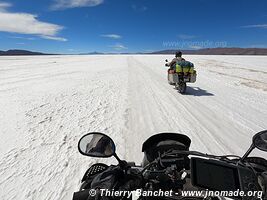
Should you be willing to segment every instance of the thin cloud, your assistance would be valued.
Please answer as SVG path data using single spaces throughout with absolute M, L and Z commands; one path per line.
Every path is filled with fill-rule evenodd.
M 2 11 L 6 9 L 8 9 L 6 8 L 13 6 L 9 3 L 3 2 L 0 2 L 0 11 Z
M 39 16 L 27 13 L 19 13 L 9 12 L 7 8 L 12 6 L 11 4 L 7 3 L 0 3 L 0 31 L 5 32 L 23 34 L 28 34 L 37 35 L 43 37 L 56 37 L 56 36 L 64 27 L 59 25 L 40 21 L 36 18 Z
M 122 37 L 120 35 L 116 34 L 104 34 L 99 36 L 113 39 L 119 39 Z
M 117 51 L 124 50 L 128 49 L 128 48 L 121 44 L 117 44 L 110 46 L 110 47 Z
M 178 38 L 183 40 L 192 39 L 196 38 L 196 36 L 192 35 L 183 34 L 179 34 L 178 37 Z
M 71 8 L 86 7 L 92 7 L 97 6 L 103 3 L 105 1 L 103 0 L 54 0 L 55 3 L 51 6 L 51 9 L 54 10 L 62 10 Z
M 134 4 L 131 6 L 134 11 L 141 12 L 145 12 L 148 8 L 145 6 L 138 6 Z
M 35 40 L 37 39 L 32 37 L 28 37 L 14 36 L 10 36 L 7 38 L 15 39 L 28 40 Z
M 42 35 L 41 38 L 50 40 L 54 40 L 63 42 L 68 41 L 66 38 L 52 36 L 48 36 Z
M 267 29 L 267 24 L 257 24 L 255 25 L 251 25 L 241 26 L 241 28 L 260 28 Z

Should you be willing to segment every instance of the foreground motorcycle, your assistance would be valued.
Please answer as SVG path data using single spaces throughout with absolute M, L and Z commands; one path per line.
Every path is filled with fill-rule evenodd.
M 118 165 L 112 165 L 108 166 L 102 163 L 98 163 L 91 166 L 84 175 L 81 181 L 81 186 L 79 192 L 74 193 L 73 200 L 104 199 L 131 199 L 134 195 L 126 195 L 128 191 L 139 190 L 138 199 L 174 199 L 215 200 L 226 199 L 222 196 L 227 196 L 232 199 L 252 200 L 257 199 L 267 199 L 267 160 L 259 157 L 248 157 L 253 149 L 257 148 L 263 151 L 267 151 L 267 130 L 257 133 L 253 138 L 252 143 L 248 151 L 241 157 L 234 155 L 225 155 L 221 156 L 211 155 L 189 150 L 191 142 L 190 138 L 185 135 L 174 133 L 161 133 L 152 136 L 143 143 L 142 150 L 145 154 L 142 163 L 139 167 L 133 163 L 122 160 L 117 156 L 115 145 L 112 139 L 103 133 L 94 132 L 85 135 L 79 140 L 78 147 L 80 153 L 86 156 L 97 157 L 109 157 L 114 156 L 118 161 Z M 162 191 L 167 192 L 160 196 L 154 191 Z

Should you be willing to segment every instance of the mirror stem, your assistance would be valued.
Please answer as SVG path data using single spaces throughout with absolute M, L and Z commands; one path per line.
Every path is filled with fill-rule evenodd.
M 127 162 L 126 161 L 122 161 L 117 155 L 116 152 L 113 156 L 116 158 L 119 163 L 120 167 L 124 169 L 127 165 Z
M 252 152 L 252 150 L 256 147 L 252 144 L 245 154 L 243 156 L 240 161 L 244 161 L 246 157 L 247 159 L 248 155 Z
M 113 156 L 117 159 L 117 160 L 120 164 L 122 162 L 119 157 L 118 157 L 116 153 L 115 152 Z

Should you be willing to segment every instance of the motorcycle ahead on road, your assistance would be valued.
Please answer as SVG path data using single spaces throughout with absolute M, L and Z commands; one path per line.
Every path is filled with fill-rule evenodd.
M 167 72 L 168 74 L 167 78 L 170 85 L 174 85 L 176 90 L 178 90 L 179 93 L 184 94 L 186 91 L 188 81 L 190 83 L 194 83 L 196 80 L 196 70 L 195 72 L 193 63 L 186 61 L 181 61 L 173 66 L 169 66 L 168 60 L 166 58 L 166 62 L 165 66 L 168 67 L 170 67 Z
M 135 190 L 140 192 L 138 194 L 138 199 L 143 200 L 161 199 L 186 200 L 218 200 L 222 199 L 226 196 L 232 199 L 253 200 L 260 199 L 267 200 L 267 160 L 260 157 L 248 157 L 252 150 L 257 148 L 263 151 L 267 151 L 267 130 L 257 133 L 253 138 L 252 143 L 248 151 L 241 157 L 233 155 L 227 155 L 217 156 L 189 150 L 191 142 L 190 138 L 185 135 L 174 133 L 161 133 L 152 136 L 143 143 L 142 150 L 145 154 L 142 163 L 139 167 L 133 163 L 122 160 L 117 156 L 115 145 L 112 139 L 105 134 L 96 132 L 86 134 L 79 140 L 78 147 L 80 153 L 87 156 L 104 158 L 114 156 L 118 161 L 118 165 L 112 165 L 108 166 L 102 163 L 93 164 L 86 172 L 81 181 L 80 191 L 73 194 L 73 200 L 104 199 L 132 199 L 133 195 L 130 192 Z M 158 195 L 161 191 L 161 196 Z

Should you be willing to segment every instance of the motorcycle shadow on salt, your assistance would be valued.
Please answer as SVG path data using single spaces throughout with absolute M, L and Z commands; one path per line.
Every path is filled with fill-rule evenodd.
M 186 92 L 185 95 L 200 96 L 214 96 L 214 94 L 210 93 L 206 90 L 202 89 L 198 87 L 193 87 L 187 86 Z

